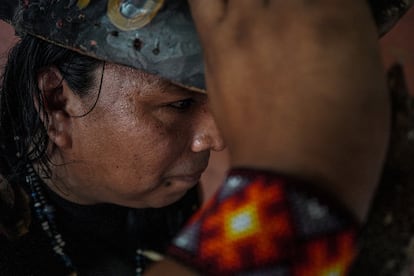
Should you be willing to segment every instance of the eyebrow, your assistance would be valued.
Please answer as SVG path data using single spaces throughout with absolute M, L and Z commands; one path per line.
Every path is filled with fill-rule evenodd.
M 159 87 L 159 92 L 161 92 L 161 94 L 168 93 L 184 95 L 189 95 L 187 96 L 196 95 L 202 95 L 202 93 L 200 93 L 193 91 L 189 89 L 175 84 L 167 80 L 163 79 L 158 79 L 160 80 L 157 80 Z

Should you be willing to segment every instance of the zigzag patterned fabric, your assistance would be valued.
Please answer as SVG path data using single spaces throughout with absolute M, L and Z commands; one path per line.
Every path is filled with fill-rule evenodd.
M 245 169 L 234 169 L 229 174 L 224 184 L 209 203 L 193 217 L 181 233 L 174 239 L 173 244 L 169 249 L 169 255 L 175 259 L 197 269 L 201 274 L 214 275 L 252 275 L 333 276 L 346 275 L 356 253 L 356 236 L 358 225 L 351 215 L 335 204 L 326 201 L 326 197 L 310 190 L 310 184 L 270 172 Z

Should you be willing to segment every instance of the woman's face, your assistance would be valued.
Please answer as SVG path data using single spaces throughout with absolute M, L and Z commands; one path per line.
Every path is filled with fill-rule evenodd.
M 103 77 L 100 95 L 96 105 L 90 113 L 83 117 L 70 117 L 70 145 L 58 151 L 66 166 L 52 166 L 52 170 L 59 176 L 57 182 L 49 186 L 69 200 L 83 204 L 107 202 L 133 207 L 159 207 L 167 205 L 177 200 L 199 181 L 200 176 L 207 166 L 210 150 L 222 150 L 223 142 L 221 138 L 208 108 L 206 95 L 186 90 L 154 76 L 123 66 L 106 63 Z M 67 103 L 67 111 L 72 115 L 81 115 L 89 110 L 95 101 L 99 88 L 96 88 L 96 92 L 92 91 L 90 97 L 70 99 Z M 99 83 L 101 70 L 97 68 L 96 75 Z

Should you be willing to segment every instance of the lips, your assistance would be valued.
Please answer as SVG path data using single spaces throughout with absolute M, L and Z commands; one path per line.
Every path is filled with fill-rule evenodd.
M 167 184 L 168 182 L 172 184 L 173 185 L 184 185 L 190 187 L 191 187 L 197 184 L 200 180 L 201 176 L 204 171 L 204 169 L 195 173 L 178 175 L 171 176 L 167 178 L 166 179 Z
M 209 151 L 197 154 L 197 158 L 193 158 L 189 159 L 184 162 L 178 162 L 179 165 L 172 170 L 171 169 L 164 179 L 164 183 L 170 183 L 169 187 L 177 184 L 177 186 L 185 186 L 186 188 L 190 188 L 197 184 L 200 180 L 201 176 L 207 168 L 209 159 Z

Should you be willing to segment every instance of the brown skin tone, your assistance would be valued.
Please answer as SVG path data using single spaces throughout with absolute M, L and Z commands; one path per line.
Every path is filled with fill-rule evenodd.
M 296 0 L 288 1 L 228 0 L 189 0 L 205 54 L 207 86 L 213 112 L 229 148 L 231 166 L 243 166 L 268 169 L 291 174 L 316 183 L 346 206 L 361 222 L 365 216 L 383 164 L 389 135 L 389 102 L 379 55 L 376 29 L 366 1 L 327 0 L 313 1 Z M 167 261 L 156 266 L 147 275 L 162 275 L 173 269 L 187 269 L 171 261 Z M 246 129 L 246 122 L 253 122 Z
M 389 129 L 389 104 L 379 52 L 376 28 L 370 14 L 369 6 L 363 1 L 326 0 L 316 1 L 251 1 L 191 0 L 191 7 L 205 52 L 207 85 L 213 111 L 230 151 L 231 165 L 265 168 L 295 175 L 311 181 L 315 181 L 349 207 L 359 219 L 363 218 L 368 208 L 371 194 L 375 188 L 384 159 Z M 247 129 L 246 122 L 254 122 Z
M 83 117 L 75 117 L 88 112 L 96 99 L 102 68 L 96 70 L 96 92 L 92 92 L 90 97 L 81 98 L 75 95 L 65 81 L 61 82 L 60 72 L 52 66 L 39 74 L 39 86 L 47 102 L 47 110 L 50 120 L 48 131 L 51 142 L 48 153 L 54 164 L 66 164 L 62 166 L 52 166 L 52 179 L 46 181 L 50 188 L 66 199 L 79 204 L 112 203 L 135 208 L 160 207 L 173 203 L 183 196 L 187 190 L 195 185 L 208 164 L 210 150 L 222 150 L 224 145 L 208 108 L 206 95 L 181 88 L 157 77 L 123 66 L 106 63 L 101 93 L 96 106 L 91 113 Z

